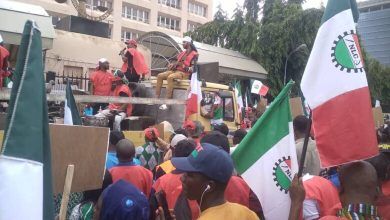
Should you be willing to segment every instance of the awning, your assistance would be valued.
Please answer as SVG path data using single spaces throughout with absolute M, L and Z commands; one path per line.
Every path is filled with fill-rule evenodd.
M 28 20 L 32 20 L 36 22 L 41 32 L 42 40 L 42 45 L 43 49 L 51 49 L 53 44 L 53 40 L 55 37 L 55 33 L 51 18 L 44 9 L 40 6 L 18 2 L 5 0 L 0 0 L 0 33 L 3 39 L 6 44 L 12 44 L 19 45 L 21 40 L 22 35 L 25 23 Z
M 218 63 L 218 68 L 219 74 L 234 76 L 237 78 L 266 79 L 268 74 L 267 72 L 260 64 L 253 60 L 236 51 L 226 49 L 210 45 L 197 42 L 194 42 L 199 54 L 199 58 L 198 63 L 203 64 L 214 63 Z M 182 38 L 172 36 L 159 32 L 148 32 L 138 39 L 139 43 L 149 48 L 152 54 L 152 70 L 159 71 L 165 70 L 165 68 L 168 62 L 173 60 L 177 54 L 183 50 L 182 45 Z

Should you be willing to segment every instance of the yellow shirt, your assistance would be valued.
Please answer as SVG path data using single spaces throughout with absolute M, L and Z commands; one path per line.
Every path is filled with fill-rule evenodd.
M 209 208 L 202 212 L 198 220 L 257 220 L 259 219 L 257 215 L 246 207 L 239 204 L 227 202 L 224 204 L 210 208 Z

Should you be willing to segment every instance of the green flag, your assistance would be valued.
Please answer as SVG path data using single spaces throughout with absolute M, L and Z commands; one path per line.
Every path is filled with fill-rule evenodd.
M 69 80 L 67 80 L 66 94 L 66 98 L 64 108 L 64 124 L 71 125 L 81 125 L 82 123 L 73 94 Z
M 8 110 L 7 123 L 0 159 L 0 219 L 53 219 L 53 204 L 51 163 L 50 142 L 47 107 L 43 69 L 42 48 L 41 33 L 34 21 L 27 21 L 24 28 L 22 39 L 18 54 L 13 86 Z
M 289 93 L 294 83 L 290 81 L 273 102 L 242 141 L 232 155 L 235 166 L 238 172 L 258 197 L 262 205 L 264 215 L 266 219 L 288 219 L 290 204 L 290 198 L 288 194 L 289 187 L 294 174 L 298 169 L 291 115 L 289 101 Z

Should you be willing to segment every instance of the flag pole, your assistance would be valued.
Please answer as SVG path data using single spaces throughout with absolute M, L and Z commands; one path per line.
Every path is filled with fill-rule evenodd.
M 312 111 L 313 110 L 309 109 L 310 113 L 309 114 L 309 120 L 307 128 L 306 128 L 304 141 L 303 148 L 300 161 L 299 160 L 299 164 L 298 177 L 302 177 L 303 170 L 304 166 L 307 149 L 308 143 L 310 137 L 310 133 L 312 124 Z

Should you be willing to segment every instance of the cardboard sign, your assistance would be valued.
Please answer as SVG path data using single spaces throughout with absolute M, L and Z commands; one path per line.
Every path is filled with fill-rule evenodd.
M 290 101 L 290 106 L 292 118 L 293 120 L 296 116 L 303 115 L 304 115 L 303 107 L 302 106 L 302 102 L 300 97 L 294 97 L 296 98 L 291 98 Z
M 104 175 L 105 168 L 106 154 L 108 149 L 109 137 L 109 129 L 101 127 L 71 126 L 67 125 L 50 124 L 51 151 L 53 182 L 54 187 L 53 188 L 55 194 L 62 192 L 66 175 L 67 166 L 72 163 L 75 167 L 71 191 L 76 192 L 101 188 Z
M 374 119 L 375 127 L 378 128 L 383 125 L 384 125 L 384 119 L 382 109 L 381 107 L 375 107 L 371 110 L 373 111 L 373 115 Z

